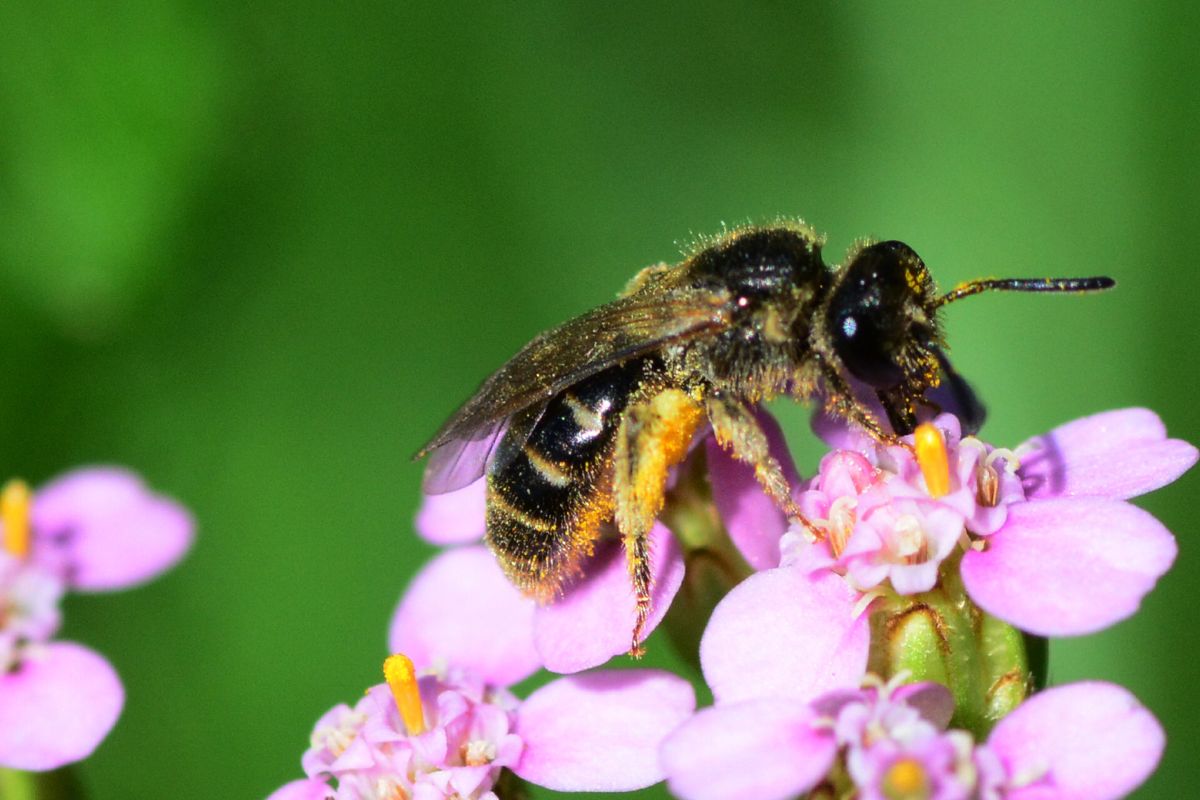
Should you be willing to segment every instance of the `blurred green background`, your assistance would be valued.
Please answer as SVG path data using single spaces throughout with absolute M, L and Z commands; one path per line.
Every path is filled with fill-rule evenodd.
M 1197 225 L 1200 208 L 1200 17 L 1193 4 L 798 4 L 777 2 L 647 9 L 646 4 L 211 4 L 157 0 L 88 11 L 73 3 L 8 2 L 0 6 L 0 420 L 7 437 L 0 471 L 39 482 L 76 464 L 125 463 L 192 507 L 201 524 L 198 545 L 178 571 L 132 593 L 69 599 L 64 636 L 91 644 L 114 661 L 129 690 L 125 716 L 80 773 L 93 798 L 259 798 L 294 776 L 315 718 L 378 680 L 388 617 L 408 577 L 430 552 L 410 531 L 421 469 L 408 457 L 478 382 L 536 332 L 611 297 L 641 265 L 676 258 L 680 244 L 727 223 L 800 215 L 828 234 L 831 261 L 858 235 L 901 238 L 918 249 L 943 287 L 977 275 L 1114 274 L 1120 290 L 1094 298 L 980 297 L 947 311 L 954 359 L 991 405 L 988 439 L 1008 445 L 1085 413 L 1132 404 L 1154 407 L 1176 435 L 1197 442 Z M 1196 787 L 1200 692 L 1196 680 L 1200 522 L 1187 509 L 1200 480 L 1195 473 L 1142 502 L 1180 537 L 1181 558 L 1135 618 L 1102 634 L 1053 644 L 1056 679 L 1105 678 L 1128 685 L 1164 722 L 1171 738 L 1163 766 L 1138 797 L 1186 797 Z M 778 409 L 792 431 L 806 429 L 805 409 Z M 796 457 L 811 472 L 818 451 L 800 443 Z

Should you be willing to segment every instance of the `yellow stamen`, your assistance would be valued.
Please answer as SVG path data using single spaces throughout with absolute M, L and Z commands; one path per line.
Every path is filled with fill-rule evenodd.
M 26 556 L 30 548 L 31 537 L 30 512 L 32 494 L 27 484 L 19 479 L 12 479 L 0 491 L 0 521 L 3 525 L 3 546 L 6 551 L 19 558 Z
M 946 495 L 950 489 L 950 481 L 947 450 L 940 431 L 930 423 L 922 423 L 915 431 L 915 448 L 918 462 L 925 480 L 929 495 L 935 499 Z
M 921 763 L 915 758 L 902 758 L 891 765 L 883 776 L 882 787 L 884 796 L 892 800 L 922 800 L 930 796 L 931 788 L 928 776 Z
M 385 678 L 391 690 L 397 707 L 409 735 L 418 735 L 426 729 L 417 679 L 413 662 L 404 654 L 396 654 L 388 657 L 384 662 L 383 667 Z

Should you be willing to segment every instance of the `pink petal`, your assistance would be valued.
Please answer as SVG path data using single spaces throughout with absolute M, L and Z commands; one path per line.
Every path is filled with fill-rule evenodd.
M 1034 446 L 1036 451 L 1021 458 L 1020 473 L 1029 499 L 1062 496 L 1100 495 L 1123 499 L 1143 494 L 1171 483 L 1197 462 L 1197 449 L 1184 441 L 1166 438 L 1166 430 L 1160 418 L 1148 409 L 1132 408 L 1106 412 L 1072 421 L 1026 443 L 1023 447 Z
M 1006 794 L 1009 799 L 1101 800 L 1123 797 L 1142 783 L 1153 771 L 1161 756 L 1165 742 L 1163 730 L 1153 715 L 1122 687 L 1102 682 L 1084 682 L 1048 689 L 1032 697 L 999 722 L 988 739 L 988 746 L 1002 759 L 1010 777 L 1046 773 L 1043 780 Z
M 1094 497 L 1047 500 L 1012 505 L 1006 525 L 987 539 L 984 551 L 969 550 L 962 559 L 961 574 L 970 597 L 987 611 L 1025 631 L 1044 636 L 1079 635 L 1099 630 L 1131 615 L 1159 577 L 1170 567 L 1178 550 L 1173 537 L 1151 514 L 1122 501 Z
M 33 524 L 39 538 L 46 538 L 54 548 L 60 540 L 66 551 L 68 583 L 76 590 L 101 591 L 125 588 L 148 580 L 176 564 L 191 546 L 195 524 L 188 511 L 174 501 L 150 492 L 135 474 L 116 468 L 90 468 L 75 471 L 56 479 L 36 492 L 32 512 Z
M 807 701 L 834 689 L 858 686 L 865 672 L 869 643 L 867 616 L 854 610 L 861 595 L 850 588 L 840 576 L 827 572 L 808 577 L 798 569 L 782 568 L 756 573 L 734 588 L 716 607 L 701 642 L 700 653 L 704 675 L 718 704 L 764 697 L 789 697 Z
M 450 665 L 467 668 L 483 679 L 500 686 L 507 686 L 526 678 L 541 666 L 532 637 L 535 604 L 508 582 L 491 553 L 481 546 L 469 546 L 440 553 L 416 575 L 400 602 L 390 624 L 389 645 L 392 652 L 404 653 L 421 669 Z
M 810 421 L 810 426 L 813 432 L 832 449 L 851 450 L 871 454 L 877 449 L 877 443 L 865 430 L 819 408 L 814 413 Z M 881 423 L 885 430 L 890 430 L 886 414 L 873 389 L 851 377 L 849 382 L 853 394 L 857 402 L 869 409 L 873 418 Z
M 748 798 L 767 800 L 796 797 L 808 791 L 825 776 L 833 762 L 837 746 L 829 730 L 813 730 L 815 714 L 804 702 L 792 699 L 772 698 L 706 708 L 700 711 L 667 738 L 661 749 L 662 761 L 672 793 L 688 800 L 718 800 Z
M 0 676 L 0 765 L 18 770 L 47 771 L 89 756 L 113 727 L 123 707 L 124 695 L 122 686 L 113 668 L 102 656 L 80 645 L 68 642 L 54 642 L 42 646 L 23 661 L 15 671 Z
M 836 450 L 844 450 L 864 452 L 872 448 L 872 441 L 867 434 L 857 427 L 852 427 L 845 420 L 821 410 L 817 410 L 813 414 L 810 421 L 810 426 L 813 433 L 830 448 Z
M 284 785 L 268 796 L 267 800 L 330 800 L 336 795 L 325 781 L 317 779 L 300 779 Z
M 752 568 L 760 570 L 776 567 L 780 561 L 779 540 L 789 524 L 784 514 L 764 492 L 755 477 L 753 467 L 737 461 L 717 443 L 715 437 L 708 437 L 706 444 L 706 453 L 715 504 L 731 538 Z M 791 486 L 796 488 L 801 482 L 779 425 L 767 411 L 760 410 L 756 416 L 770 443 L 770 452 L 780 463 Z
M 537 608 L 534 621 L 534 640 L 545 667 L 553 672 L 572 673 L 605 663 L 613 656 L 629 651 L 636 618 L 636 603 L 627 568 L 625 555 L 619 541 L 611 540 L 598 543 L 595 556 L 583 564 L 584 577 L 566 590 L 564 596 L 551 604 Z M 653 576 L 652 607 L 642 640 L 657 627 L 682 583 L 684 572 L 684 563 L 680 549 L 669 530 L 657 522 L 649 535 Z
M 463 488 L 442 494 L 424 495 L 422 504 L 416 516 L 415 525 L 418 534 L 427 541 L 439 545 L 448 545 L 475 542 L 481 540 L 485 532 L 486 478 L 481 478 Z
M 641 669 L 597 672 L 558 679 L 533 693 L 518 709 L 515 730 L 526 746 L 514 772 L 527 781 L 558 791 L 631 791 L 651 785 L 663 779 L 657 751 L 664 737 L 690 716 L 696 704 L 693 689 L 687 681 L 665 672 Z

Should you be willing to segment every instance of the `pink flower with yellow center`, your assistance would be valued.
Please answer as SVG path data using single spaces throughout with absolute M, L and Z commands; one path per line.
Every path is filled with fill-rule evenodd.
M 531 675 L 538 667 L 527 604 L 494 567 L 492 556 L 478 547 L 444 553 L 419 575 L 400 603 L 389 635 L 394 649 L 405 652 L 385 661 L 386 683 L 371 688 L 355 706 L 338 705 L 319 720 L 302 762 L 307 778 L 287 784 L 271 796 L 271 800 L 382 800 L 386 798 L 454 798 L 492 800 L 506 770 L 530 783 L 562 791 L 629 791 L 654 784 L 664 777 L 656 755 L 659 742 L 694 710 L 694 693 L 688 681 L 658 670 L 598 671 L 557 679 L 521 700 L 506 687 Z M 438 572 L 451 571 L 459 580 L 458 591 L 445 595 Z M 481 601 L 498 599 L 502 606 L 484 606 Z
M 662 757 L 671 790 L 684 800 L 734 800 L 745 797 L 784 800 L 820 788 L 826 795 L 878 800 L 1116 800 L 1140 785 L 1156 767 L 1165 744 L 1161 725 L 1128 691 L 1112 684 L 1092 682 L 1055 687 L 1034 696 L 1000 721 L 981 745 L 965 730 L 945 730 L 953 710 L 949 693 L 936 683 L 901 686 L 871 682 L 862 690 L 837 690 L 807 701 L 798 697 L 757 696 L 700 710 L 662 743 Z
M 702 642 L 701 659 L 739 659 L 738 653 L 789 650 L 780 658 L 813 660 L 811 641 L 830 642 L 825 658 L 840 670 L 865 668 L 868 643 L 865 612 L 872 588 L 883 583 L 900 595 L 928 590 L 957 541 L 965 547 L 959 570 L 968 596 L 988 613 L 1020 629 L 1042 636 L 1080 635 L 1096 631 L 1128 617 L 1171 564 L 1177 551 L 1173 536 L 1151 515 L 1125 500 L 1169 483 L 1195 464 L 1198 451 L 1188 443 L 1168 438 L 1160 420 L 1148 410 L 1131 409 L 1104 413 L 1072 422 L 1009 451 L 996 449 L 972 437 L 962 437 L 955 419 L 944 414 L 909 440 L 913 448 L 879 446 L 866 436 L 835 428 L 833 439 L 853 448 L 828 457 L 800 497 L 800 506 L 827 534 L 817 541 L 797 525 L 782 538 L 780 567 L 756 573 L 732 590 L 715 610 Z M 736 495 L 724 501 L 735 505 L 743 495 L 760 510 L 758 517 L 727 518 L 727 522 L 777 530 L 783 515 L 760 504 L 761 493 L 751 476 L 744 476 Z M 744 663 L 751 674 L 768 669 L 761 663 Z
M 0 493 L 0 677 L 0 766 L 27 771 L 49 770 L 88 756 L 114 726 L 124 704 L 124 691 L 114 670 L 102 656 L 79 644 L 53 640 L 61 623 L 60 600 L 67 591 L 113 591 L 142 583 L 174 565 L 189 548 L 194 530 L 190 515 L 178 504 L 150 492 L 134 474 L 111 468 L 93 468 L 68 473 L 34 493 L 21 481 L 10 481 Z

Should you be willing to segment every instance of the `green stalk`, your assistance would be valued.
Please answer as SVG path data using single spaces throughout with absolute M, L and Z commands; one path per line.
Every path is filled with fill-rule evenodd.
M 957 562 L 947 561 L 941 582 L 932 591 L 912 596 L 886 595 L 877 601 L 871 619 L 872 641 L 869 669 L 887 679 L 907 669 L 911 681 L 935 681 L 948 687 L 955 700 L 955 714 L 950 726 L 969 730 L 982 741 L 997 721 L 1018 706 L 1037 686 L 1023 633 L 980 610 L 967 595 L 959 577 Z
M 86 796 L 81 785 L 70 768 L 64 768 L 48 772 L 28 772 L 0 767 L 0 797 L 4 800 L 80 800 Z
M 675 486 L 668 494 L 660 519 L 675 535 L 682 549 L 685 562 L 684 581 L 664 621 L 666 632 L 680 656 L 699 671 L 699 643 L 705 627 L 717 603 L 738 583 L 753 572 L 729 537 L 714 504 L 704 451 L 699 448 L 680 468 Z

